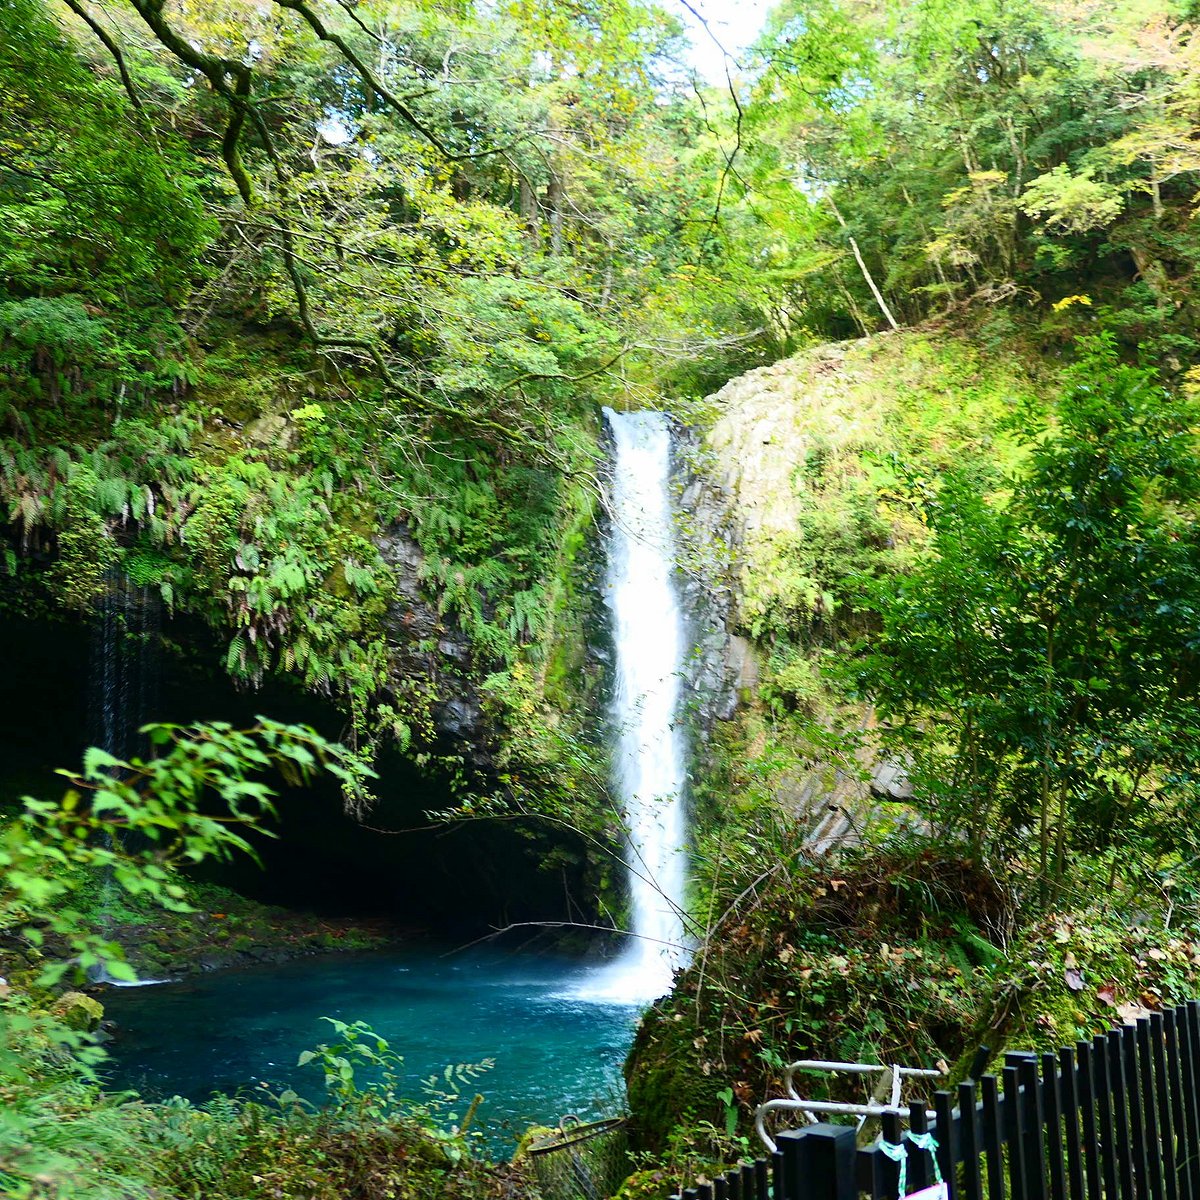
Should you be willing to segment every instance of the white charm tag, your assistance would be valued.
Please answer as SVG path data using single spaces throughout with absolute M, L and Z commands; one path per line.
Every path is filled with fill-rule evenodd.
M 948 1186 L 943 1181 L 914 1193 L 910 1193 L 902 1200 L 949 1200 Z

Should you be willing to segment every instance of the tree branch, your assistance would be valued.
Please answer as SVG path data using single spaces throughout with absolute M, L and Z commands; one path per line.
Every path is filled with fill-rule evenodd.
M 78 0 L 64 0 L 68 8 L 86 24 L 108 51 L 118 70 L 123 86 L 132 105 L 138 112 L 143 112 L 143 106 L 138 92 L 129 73 L 123 52 L 120 47 L 108 32 L 84 7 Z
M 458 153 L 450 149 L 434 131 L 421 120 L 403 100 L 388 89 L 340 34 L 326 26 L 319 17 L 304 0 L 273 0 L 278 6 L 295 12 L 309 25 L 320 40 L 336 47 L 343 57 L 354 69 L 366 86 L 449 161 L 464 161 L 500 154 L 512 148 L 512 144 L 473 152 Z

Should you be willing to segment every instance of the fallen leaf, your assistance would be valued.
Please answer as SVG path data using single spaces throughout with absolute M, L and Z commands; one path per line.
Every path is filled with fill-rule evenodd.
M 1070 929 L 1064 926 L 1059 926 L 1055 931 L 1054 935 L 1055 941 L 1061 944 L 1069 941 L 1071 937 L 1071 933 Z
M 1067 987 L 1073 991 L 1082 991 L 1085 987 L 1082 972 L 1074 968 L 1069 968 L 1064 971 L 1064 977 Z
M 846 880 L 836 879 L 831 879 L 829 882 L 832 889 L 836 892 L 847 886 Z
M 1128 1003 L 1117 1006 L 1117 1015 L 1121 1022 L 1131 1024 L 1142 1018 L 1150 1016 L 1150 1010 L 1137 1004 Z
M 1078 964 L 1076 958 L 1072 952 L 1069 951 L 1065 953 L 1063 961 L 1064 967 L 1069 970 L 1077 968 Z
M 1097 990 L 1096 997 L 1104 1004 L 1111 1006 L 1116 1006 L 1115 988 L 1113 984 L 1108 984 Z

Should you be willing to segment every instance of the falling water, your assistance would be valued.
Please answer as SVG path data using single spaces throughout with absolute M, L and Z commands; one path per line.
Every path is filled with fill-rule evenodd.
M 683 618 L 674 582 L 675 552 L 669 487 L 671 440 L 667 416 L 657 412 L 618 413 L 605 408 L 615 447 L 606 592 L 612 616 L 616 659 L 616 681 L 611 714 L 615 730 L 614 783 L 622 805 L 626 828 L 626 857 L 630 880 L 631 940 L 616 961 L 598 973 L 590 990 L 596 997 L 634 1003 L 656 998 L 670 988 L 672 971 L 687 957 L 682 916 L 686 876 L 684 799 L 685 743 L 679 719 L 680 681 L 685 645 Z
M 150 719 L 157 705 L 159 675 L 157 654 L 162 611 L 156 593 L 149 587 L 135 584 L 123 571 L 113 567 L 107 572 L 105 593 L 97 609 L 93 626 L 89 683 L 89 743 L 123 759 L 140 751 L 138 729 Z
M 112 567 L 106 574 L 104 595 L 97 609 L 93 625 L 88 686 L 88 743 L 124 760 L 145 750 L 139 730 L 156 713 L 160 674 L 158 657 L 161 607 L 156 593 L 150 587 L 135 584 L 124 571 Z M 117 936 L 107 915 L 115 897 L 115 886 L 110 872 L 103 884 L 104 933 L 109 939 Z M 125 985 L 111 977 L 103 967 L 93 967 L 89 973 L 94 981 Z M 105 834 L 107 846 L 112 844 L 110 836 Z

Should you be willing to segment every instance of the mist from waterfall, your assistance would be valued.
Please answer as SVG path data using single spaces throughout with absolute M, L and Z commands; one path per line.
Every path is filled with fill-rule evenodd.
M 604 409 L 615 446 L 610 503 L 611 529 L 607 552 L 606 597 L 611 615 L 615 655 L 615 684 L 610 716 L 614 730 L 613 783 L 624 814 L 630 893 L 630 939 L 614 963 L 596 972 L 586 991 L 591 998 L 631 1003 L 650 1001 L 669 990 L 673 970 L 684 963 L 688 954 L 683 918 L 686 878 L 685 739 L 680 718 L 681 675 L 686 647 L 683 615 L 675 582 L 676 556 L 670 489 L 671 434 L 667 415 L 655 411 L 620 413 Z

